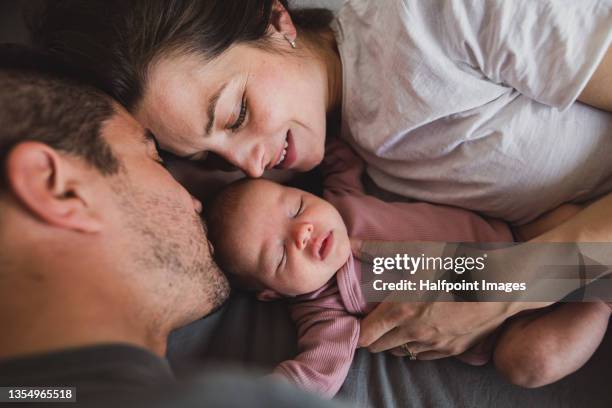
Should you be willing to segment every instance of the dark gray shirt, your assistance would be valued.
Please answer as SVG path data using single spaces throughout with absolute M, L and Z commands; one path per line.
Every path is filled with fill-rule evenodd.
M 255 380 L 244 375 L 220 370 L 203 371 L 187 381 L 180 381 L 176 379 L 167 361 L 141 348 L 125 345 L 102 345 L 73 349 L 0 361 L 0 386 L 65 386 L 76 387 L 77 406 L 100 407 L 195 407 L 245 407 L 332 407 L 337 405 L 301 392 L 286 384 L 265 380 Z M 66 406 L 74 407 L 75 403 L 65 403 Z M 41 407 L 46 404 L 37 403 L 33 406 Z M 52 403 L 52 407 L 58 407 L 57 403 Z

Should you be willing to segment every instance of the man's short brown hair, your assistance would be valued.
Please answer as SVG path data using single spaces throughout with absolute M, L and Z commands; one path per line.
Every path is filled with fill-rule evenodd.
M 44 54 L 24 46 L 8 44 L 1 44 L 0 50 L 0 188 L 6 181 L 6 158 L 13 147 L 24 141 L 38 141 L 58 150 L 80 157 L 97 169 L 103 174 L 107 175 L 116 173 L 120 166 L 119 161 L 101 135 L 102 124 L 114 114 L 113 102 L 110 97 L 80 81 L 78 74 L 65 63 L 52 59 Z

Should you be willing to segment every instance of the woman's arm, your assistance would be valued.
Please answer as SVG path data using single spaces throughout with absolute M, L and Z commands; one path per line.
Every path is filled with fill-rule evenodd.
M 438 358 L 460 354 L 476 343 L 497 327 L 507 318 L 521 311 L 545 307 L 553 302 L 478 302 L 466 303 L 440 302 L 429 303 L 383 302 L 362 320 L 359 345 L 376 352 L 388 350 L 409 342 L 409 349 L 421 359 Z M 612 193 L 588 206 L 588 207 L 560 225 L 536 238 L 530 242 L 612 242 Z
M 552 230 L 566 221 L 570 219 L 581 211 L 583 207 L 571 204 L 565 204 L 539 217 L 535 220 L 522 226 L 513 228 L 514 234 L 517 240 L 524 242 L 534 239 L 547 232 Z
M 603 110 L 612 111 L 612 47 L 610 47 L 597 69 L 578 98 L 578 100 L 582 102 Z

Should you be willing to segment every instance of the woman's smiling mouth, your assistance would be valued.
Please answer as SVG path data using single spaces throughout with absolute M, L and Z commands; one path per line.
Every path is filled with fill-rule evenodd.
M 290 128 L 287 132 L 285 141 L 283 149 L 278 153 L 274 167 L 276 169 L 288 169 L 295 162 L 297 158 L 297 154 L 294 143 L 292 133 Z

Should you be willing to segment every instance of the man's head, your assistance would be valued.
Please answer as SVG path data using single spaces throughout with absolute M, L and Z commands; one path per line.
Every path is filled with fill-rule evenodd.
M 92 325 L 106 325 L 112 314 L 117 314 L 144 330 L 151 336 L 159 335 L 208 313 L 227 297 L 228 283 L 212 260 L 203 225 L 199 217 L 200 205 L 165 169 L 157 153 L 154 138 L 107 96 L 68 77 L 61 66 L 26 49 L 2 46 L 0 50 L 0 174 L 0 262 L 6 264 L 0 270 L 0 279 L 17 290 L 2 292 L 0 299 L 17 309 L 26 310 L 16 297 L 25 296 L 47 300 L 49 308 L 79 298 L 79 310 L 58 311 L 71 316 L 89 312 Z M 7 309 L 3 305 L 0 320 L 8 317 Z M 159 343 L 159 339 L 148 338 L 149 344 Z
M 269 300 L 285 296 L 295 296 L 311 292 L 323 286 L 347 260 L 350 254 L 350 243 L 345 225 L 338 211 L 328 202 L 305 191 L 288 187 L 264 179 L 240 181 L 230 186 L 219 195 L 207 213 L 209 221 L 209 236 L 215 248 L 215 256 L 225 271 L 233 276 L 237 283 L 255 290 L 261 300 Z

